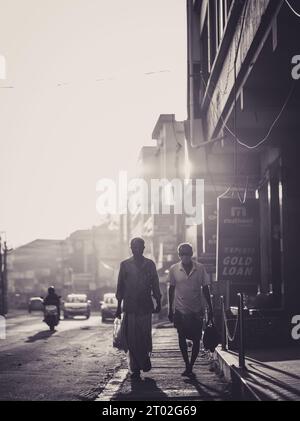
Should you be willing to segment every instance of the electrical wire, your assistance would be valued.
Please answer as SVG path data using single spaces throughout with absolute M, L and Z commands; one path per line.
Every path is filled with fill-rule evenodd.
M 295 84 L 293 83 L 291 88 L 289 92 L 279 113 L 270 127 L 265 137 L 257 143 L 256 144 L 251 146 L 247 144 L 241 140 L 239 138 L 227 125 L 225 120 L 221 114 L 220 118 L 223 124 L 223 126 L 235 139 L 240 145 L 248 149 L 252 150 L 257 148 L 267 141 L 269 139 L 270 135 L 281 116 L 285 109 L 293 93 L 295 88 Z M 218 115 L 216 108 L 211 96 L 208 94 L 209 98 L 214 109 L 216 114 Z M 204 83 L 205 85 L 206 83 L 202 75 L 201 76 Z M 209 142 L 211 141 L 206 141 Z
M 285 0 L 285 2 L 293 13 L 298 17 L 300 18 L 300 13 L 295 10 L 288 0 Z
M 248 189 L 249 177 L 248 175 L 247 177 L 246 186 L 244 191 L 244 195 L 242 199 L 239 191 L 237 192 L 238 198 L 241 204 L 245 204 L 246 202 Z
M 256 144 L 251 146 L 240 140 L 232 130 L 227 126 L 223 117 L 221 115 L 221 119 L 224 125 L 224 126 L 231 135 L 235 137 L 236 141 L 242 146 L 247 148 L 248 149 L 252 150 L 257 148 L 267 141 L 269 138 L 274 128 L 281 116 L 285 110 L 294 91 L 295 87 L 295 85 L 293 84 L 278 115 L 277 116 L 269 129 L 265 137 Z
M 232 187 L 232 185 L 230 185 L 225 192 L 218 196 L 218 199 L 221 198 L 225 197 L 230 191 Z

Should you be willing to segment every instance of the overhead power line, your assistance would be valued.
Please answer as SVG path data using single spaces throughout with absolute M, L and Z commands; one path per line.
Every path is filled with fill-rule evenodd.
M 288 0 L 285 0 L 285 2 L 291 10 L 296 16 L 300 18 L 300 13 L 295 10 Z
M 240 140 L 234 132 L 225 124 L 225 120 L 221 117 L 222 121 L 224 124 L 224 126 L 229 132 L 232 136 L 236 137 L 236 140 L 240 145 L 245 147 L 249 149 L 255 149 L 260 146 L 268 140 L 273 130 L 280 118 L 287 106 L 292 95 L 294 91 L 295 86 L 293 84 L 282 107 L 279 113 L 271 125 L 265 137 L 259 141 L 259 142 L 252 146 L 248 145 L 244 142 Z
M 223 124 L 223 127 L 231 134 L 240 145 L 248 149 L 254 149 L 260 146 L 268 140 L 275 126 L 286 108 L 293 93 L 295 88 L 294 82 L 289 92 L 279 113 L 271 125 L 265 137 L 258 142 L 254 145 L 251 146 L 245 143 L 244 141 L 240 140 L 238 136 L 230 129 L 226 123 L 226 122 L 222 115 L 220 117 Z M 211 96 L 208 94 L 212 106 L 215 110 L 216 115 L 218 115 L 216 108 Z M 206 85 L 203 75 L 201 75 L 204 84 Z

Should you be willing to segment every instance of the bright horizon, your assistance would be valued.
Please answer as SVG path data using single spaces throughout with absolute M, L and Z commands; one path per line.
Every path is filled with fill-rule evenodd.
M 7 80 L 0 80 L 1 140 L 0 191 L 2 200 L 0 208 L 0 232 L 5 231 L 9 245 L 15 247 L 38 238 L 61 239 L 78 229 L 86 229 L 101 222 L 96 210 L 96 183 L 101 178 L 115 178 L 122 169 L 133 175 L 140 147 L 154 144 L 151 138 L 152 131 L 160 114 L 175 114 L 178 120 L 186 119 L 186 0 L 133 0 L 112 2 L 107 0 L 10 0 L 0 0 L 0 55 L 5 56 Z

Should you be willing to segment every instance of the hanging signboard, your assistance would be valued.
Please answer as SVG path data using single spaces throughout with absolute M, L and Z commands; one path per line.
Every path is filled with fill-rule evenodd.
M 239 199 L 225 198 L 218 198 L 218 205 L 217 242 L 217 281 L 230 281 L 243 284 L 258 284 L 260 280 L 260 239 L 259 216 L 259 203 L 258 199 L 249 199 L 243 204 Z

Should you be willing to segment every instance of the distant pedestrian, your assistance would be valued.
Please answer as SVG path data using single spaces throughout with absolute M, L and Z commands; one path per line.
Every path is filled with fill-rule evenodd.
M 145 245 L 143 238 L 134 238 L 131 242 L 131 248 L 133 256 L 125 261 L 121 262 L 116 295 L 118 302 L 118 308 L 116 313 L 116 317 L 121 318 L 121 307 L 123 301 L 123 310 L 124 314 L 123 323 L 125 323 L 125 333 L 129 357 L 129 365 L 131 372 L 131 378 L 136 380 L 140 379 L 140 370 L 146 372 L 151 370 L 150 354 L 152 351 L 152 313 L 159 313 L 161 309 L 161 295 L 159 285 L 159 280 L 155 264 L 153 261 L 143 256 Z M 154 308 L 152 297 L 156 300 L 156 307 Z
M 182 376 L 193 376 L 193 367 L 198 356 L 200 348 L 200 342 L 202 335 L 202 330 L 205 307 L 204 297 L 209 310 L 209 320 L 213 319 L 212 307 L 209 288 L 209 277 L 203 265 L 192 260 L 193 252 L 192 246 L 186 242 L 178 246 L 178 254 L 181 261 L 171 267 L 168 274 L 169 290 L 169 319 L 177 329 L 178 333 L 179 345 L 186 366 Z M 189 360 L 187 340 L 192 340 L 193 343 L 191 355 L 191 360 Z

